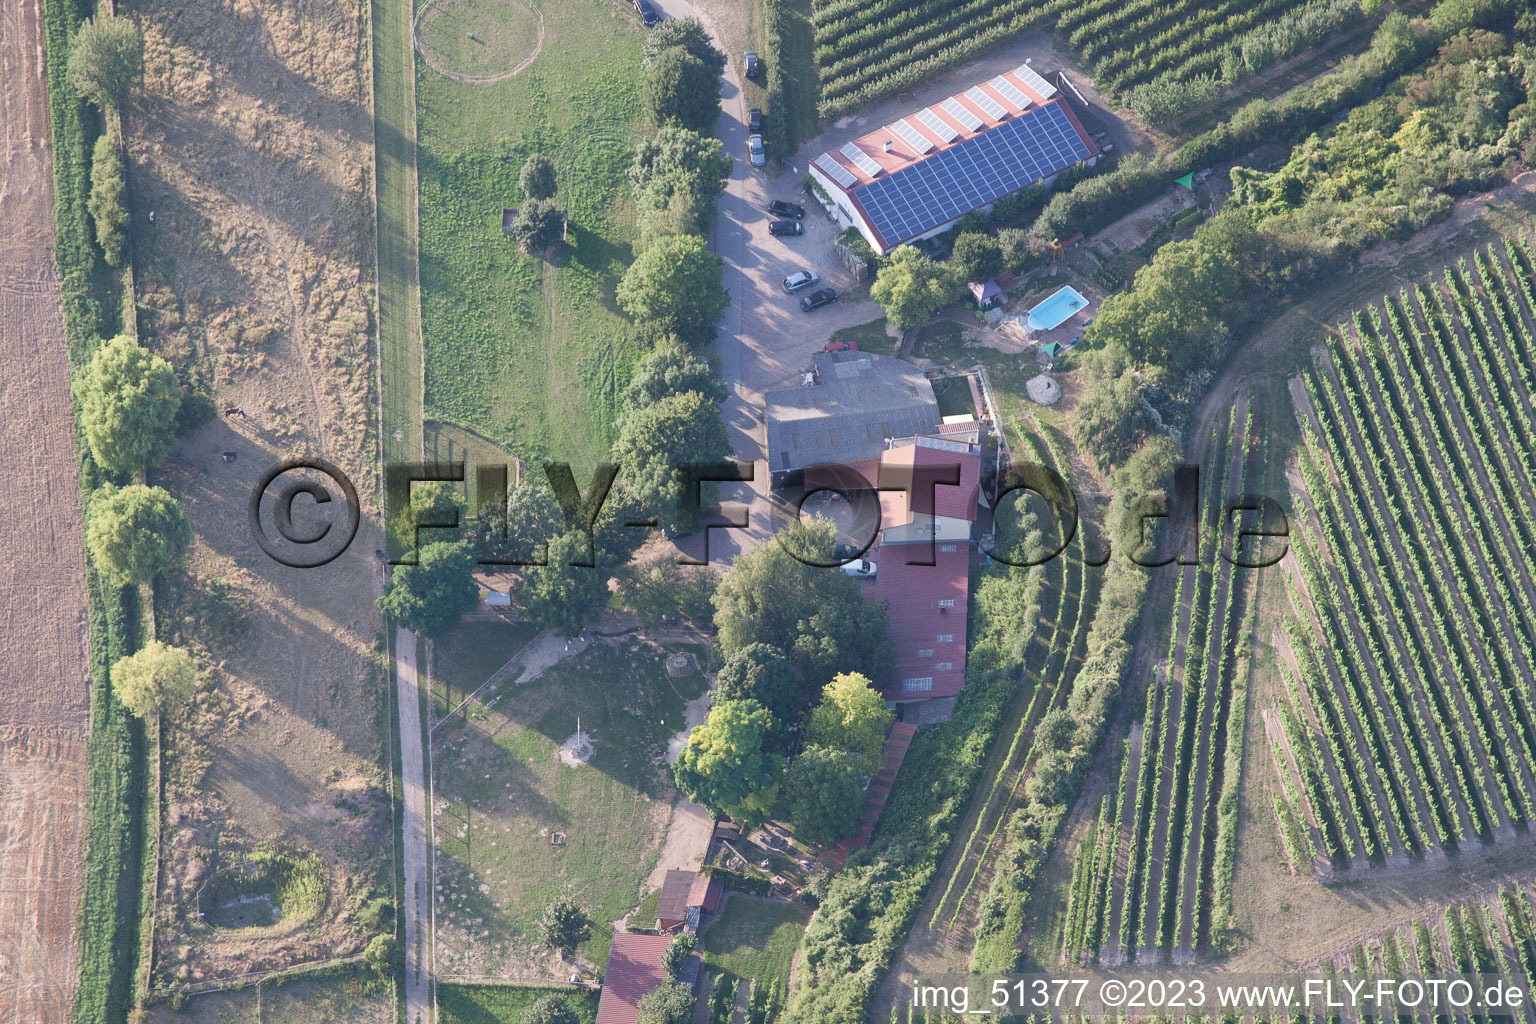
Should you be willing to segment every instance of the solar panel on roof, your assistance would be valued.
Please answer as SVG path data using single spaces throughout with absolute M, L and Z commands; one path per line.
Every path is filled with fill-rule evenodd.
M 957 130 L 941 118 L 931 109 L 925 108 L 916 115 L 919 121 L 942 139 L 946 143 L 953 140 L 958 134 Z
M 993 89 L 1021 110 L 1026 110 L 1032 105 L 1030 100 L 1016 85 L 999 75 L 989 83 Z
M 1008 110 L 978 87 L 973 87 L 964 94 L 973 103 L 980 108 L 991 118 L 996 121 L 1000 121 L 1006 118 Z
M 1036 72 L 1027 64 L 1022 64 L 1013 72 L 1032 89 L 1045 99 L 1049 99 L 1056 94 L 1057 89 Z
M 855 176 L 833 158 L 830 153 L 824 153 L 815 160 L 815 164 L 840 185 L 845 188 L 851 187 L 857 180 Z
M 955 98 L 952 97 L 944 101 L 941 105 L 945 112 L 954 117 L 970 131 L 974 131 L 982 125 L 982 120 L 958 102 Z
M 1091 153 L 1059 105 L 1055 104 L 1034 109 L 865 186 L 855 194 L 861 209 L 887 245 L 895 245 L 923 234 L 1088 157 Z
M 903 119 L 894 123 L 890 128 L 900 137 L 918 154 L 926 153 L 934 148 L 934 143 L 921 133 L 911 124 L 907 120 Z
M 850 142 L 841 147 L 840 152 L 868 176 L 872 178 L 878 176 L 881 172 L 880 165 L 854 143 Z

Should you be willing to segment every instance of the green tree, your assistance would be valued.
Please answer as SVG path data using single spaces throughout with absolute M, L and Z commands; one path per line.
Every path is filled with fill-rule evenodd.
M 821 701 L 811 710 L 805 729 L 806 742 L 837 751 L 846 751 L 865 774 L 874 774 L 880 764 L 885 736 L 895 716 L 886 707 L 881 695 L 866 676 L 858 673 L 841 673 L 825 686 Z
M 136 25 L 129 18 L 99 15 L 83 22 L 71 41 L 67 72 L 70 82 L 78 94 L 104 111 L 116 104 L 127 90 L 141 76 L 143 67 L 142 38 Z
M 811 745 L 789 764 L 778 806 L 778 816 L 790 823 L 797 838 L 817 846 L 827 846 L 857 832 L 864 818 L 863 770 L 848 753 Z
M 669 976 L 676 977 L 689 956 L 692 955 L 695 945 L 695 938 L 693 934 L 684 933 L 676 936 L 669 945 L 663 956 L 662 963 L 663 968 Z
M 1083 365 L 1088 388 L 1078 407 L 1076 433 L 1080 444 L 1095 460 L 1101 471 L 1107 471 L 1120 464 L 1134 452 L 1144 437 L 1158 427 L 1158 418 L 1143 394 L 1147 384 L 1144 374 L 1130 365 L 1123 348 L 1115 344 L 1085 354 Z
M 764 821 L 775 799 L 778 781 L 783 768 L 783 757 L 763 751 L 764 741 L 773 724 L 770 712 L 755 701 L 720 701 L 713 706 L 705 722 L 692 730 L 683 751 L 673 766 L 674 779 L 680 791 L 718 815 L 724 815 L 745 826 L 754 827 Z
M 424 545 L 420 550 L 418 565 L 397 565 L 391 573 L 388 586 L 377 602 L 380 611 L 414 633 L 425 636 L 433 636 L 447 629 L 478 604 L 479 591 L 472 575 L 476 556 L 468 540 L 451 543 L 437 542 Z
M 595 558 L 596 566 L 571 565 L 572 560 L 582 560 L 587 550 L 585 535 L 573 531 L 560 534 L 547 543 L 546 565 L 522 567 L 516 594 L 525 621 L 567 638 L 576 636 L 606 608 L 610 599 L 609 582 L 611 573 L 601 559 Z
M 108 484 L 97 490 L 90 501 L 86 525 L 86 542 L 94 565 L 110 585 L 121 586 L 145 583 L 167 570 L 184 565 L 192 537 L 191 527 L 176 500 L 162 488 L 135 484 L 120 488 Z
M 95 227 L 97 241 L 108 264 L 113 267 L 125 266 L 127 256 L 129 215 L 126 203 L 126 188 L 125 171 L 120 149 L 116 139 L 108 133 L 97 138 L 94 146 L 91 167 L 91 189 L 87 205 Z
M 955 285 L 950 269 L 910 246 L 901 246 L 889 253 L 887 265 L 880 270 L 870 292 L 870 297 L 884 308 L 891 323 L 899 327 L 915 327 L 925 323 L 954 297 Z
M 725 153 L 720 139 L 673 124 L 662 126 L 653 136 L 638 145 L 629 173 L 632 183 L 639 190 L 656 178 L 679 172 L 696 181 L 701 191 L 712 201 L 722 193 L 733 167 L 733 160 Z
M 393 936 L 385 935 L 376 935 L 370 942 L 364 953 L 365 960 L 378 974 L 386 976 L 393 973 L 401 959 L 401 952 L 399 944 Z
M 1003 228 L 998 231 L 997 238 L 1001 260 L 1008 269 L 1020 271 L 1036 257 L 1029 233 L 1021 228 Z
M 1053 751 L 1064 751 L 1069 747 L 1076 730 L 1076 724 L 1067 710 L 1059 708 L 1050 712 L 1042 718 L 1036 730 L 1036 740 L 1042 752 Z
M 780 650 L 766 643 L 753 643 L 734 651 L 721 667 L 717 675 L 716 700 L 756 700 L 768 709 L 780 723 L 791 724 L 796 718 L 802 702 L 801 681 L 793 666 Z
M 526 201 L 519 210 L 510 235 L 518 244 L 521 251 L 526 254 L 541 252 L 561 243 L 564 229 L 564 214 L 552 199 L 539 198 Z
M 676 981 L 666 981 L 641 997 L 637 1005 L 636 1024 L 689 1024 L 694 1010 L 694 995 L 687 987 Z
M 581 1018 L 564 998 L 551 994 L 541 998 L 523 1010 L 518 1019 L 518 1024 L 581 1024 Z
M 703 238 L 686 235 L 663 238 L 639 255 L 629 267 L 618 287 L 616 297 L 620 308 L 635 321 L 642 337 L 653 342 L 670 333 L 690 344 L 701 344 L 713 338 L 715 326 L 730 300 L 723 283 L 723 265 L 720 259 L 708 250 Z
M 622 397 L 623 409 L 633 411 L 656 403 L 668 397 L 687 392 L 696 392 L 717 403 L 726 399 L 726 389 L 709 364 L 699 355 L 679 343 L 661 343 L 641 359 Z
M 691 391 L 667 397 L 626 414 L 613 452 L 630 489 L 646 509 L 680 532 L 690 532 L 698 520 L 695 489 L 689 486 L 679 467 L 723 461 L 731 455 L 731 447 L 716 403 L 698 392 Z
M 723 655 L 727 658 L 750 644 L 764 643 L 786 653 L 802 680 L 826 679 L 839 672 L 863 670 L 878 678 L 890 664 L 884 604 L 864 600 L 860 584 L 835 568 L 822 568 L 805 562 L 832 563 L 837 527 L 824 518 L 799 521 L 776 538 L 737 558 L 716 589 L 714 619 Z
M 708 67 L 717 79 L 725 72 L 726 56 L 714 46 L 707 31 L 696 17 L 678 19 L 666 19 L 646 32 L 643 47 L 642 67 L 648 72 L 661 55 L 672 48 L 681 48 Z
M 437 541 L 454 542 L 458 535 L 454 528 L 455 523 L 460 531 L 467 526 L 465 501 L 452 482 L 445 481 L 431 481 L 412 487 L 408 505 L 391 517 L 396 521 L 390 524 L 391 539 L 399 546 L 399 550 L 409 556 L 417 551 L 418 547 Z
M 565 528 L 563 516 L 554 493 L 539 475 L 530 475 L 520 484 L 509 489 L 505 502 L 491 501 L 481 507 L 473 521 L 473 533 L 478 557 L 486 562 L 531 563 L 547 560 L 545 544 Z
M 550 159 L 539 153 L 534 153 L 527 158 L 519 177 L 519 187 L 525 200 L 552 199 L 558 191 L 554 164 Z
M 673 620 L 683 619 L 698 625 L 706 624 L 712 611 L 711 600 L 719 575 L 709 566 L 677 565 L 671 557 L 662 557 L 649 562 L 627 566 L 618 576 L 619 596 L 622 605 L 634 613 L 647 628 L 656 629 L 669 625 L 662 617 Z
M 76 400 L 84 435 L 96 461 L 108 472 L 127 475 L 158 465 L 170 449 L 174 440 L 174 422 L 183 397 L 174 371 L 167 361 L 149 352 L 127 335 L 118 335 L 100 347 L 76 385 Z
M 1241 274 L 1230 257 L 1195 239 L 1168 243 L 1158 250 L 1150 263 L 1137 271 L 1132 289 L 1110 296 L 1101 307 L 1089 329 L 1091 340 L 1122 346 L 1132 361 L 1181 370 L 1216 363 L 1225 355 L 1229 335 L 1226 323 L 1241 307 Z
M 152 639 L 136 653 L 119 659 L 112 667 L 110 677 L 113 691 L 123 705 L 144 720 L 157 713 L 173 715 L 189 701 L 196 686 L 196 667 L 191 655 L 185 650 Z
M 645 109 L 651 120 L 658 128 L 670 124 L 677 124 L 703 135 L 712 133 L 720 114 L 719 93 L 719 74 L 680 46 L 659 53 L 646 72 L 642 95 Z
M 561 896 L 548 905 L 537 923 L 538 938 L 547 948 L 559 952 L 563 958 L 568 958 L 579 944 L 587 938 L 591 929 L 591 921 L 585 909 L 568 896 Z
M 664 238 L 681 235 L 703 235 L 714 210 L 714 195 L 710 194 L 699 179 L 685 171 L 675 170 L 653 178 L 636 193 L 636 204 L 641 226 L 641 249 L 649 248 Z
M 987 234 L 979 232 L 965 232 L 958 235 L 953 245 L 950 264 L 960 282 L 983 283 L 999 274 L 1004 266 L 999 240 Z

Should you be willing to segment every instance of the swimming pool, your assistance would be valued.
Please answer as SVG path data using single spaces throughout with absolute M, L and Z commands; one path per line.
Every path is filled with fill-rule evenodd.
M 1087 306 L 1087 300 L 1072 286 L 1066 285 L 1029 310 L 1028 315 L 1030 329 L 1038 331 L 1045 331 L 1053 329 Z

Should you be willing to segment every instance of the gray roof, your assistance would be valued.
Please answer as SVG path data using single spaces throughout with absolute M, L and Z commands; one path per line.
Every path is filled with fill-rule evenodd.
M 767 444 L 770 472 L 779 473 L 832 463 L 849 463 L 877 458 L 890 438 L 906 438 L 935 431 L 942 419 L 932 386 L 920 369 L 905 361 L 875 354 L 849 350 L 815 355 L 815 366 L 819 384 L 769 392 L 765 395 Z

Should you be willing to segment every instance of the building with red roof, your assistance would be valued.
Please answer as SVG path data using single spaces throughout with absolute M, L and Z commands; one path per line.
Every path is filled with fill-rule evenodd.
M 635 1024 L 638 1014 L 638 1003 L 643 996 L 667 980 L 667 973 L 662 965 L 663 956 L 673 940 L 673 936 L 617 933 L 614 937 L 607 965 L 595 1024 Z

